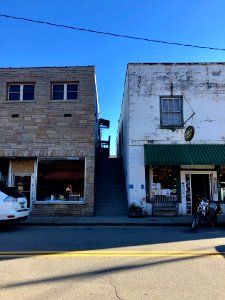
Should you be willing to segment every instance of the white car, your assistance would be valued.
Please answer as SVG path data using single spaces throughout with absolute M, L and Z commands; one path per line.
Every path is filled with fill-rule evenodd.
M 28 217 L 29 215 L 29 209 L 27 206 L 27 200 L 25 196 L 20 192 L 19 192 L 13 188 L 7 187 L 9 188 L 5 188 L 0 191 L 0 221 L 15 220 L 24 219 Z

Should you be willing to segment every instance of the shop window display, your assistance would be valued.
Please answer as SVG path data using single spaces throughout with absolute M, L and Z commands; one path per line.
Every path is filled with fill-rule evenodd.
M 85 161 L 84 159 L 74 160 L 47 159 L 43 159 L 38 161 L 38 169 L 37 192 L 37 201 L 47 201 L 51 200 L 72 201 L 83 200 L 84 194 L 84 177 Z
M 153 180 L 151 188 L 152 196 L 159 195 L 168 196 L 172 195 L 176 195 L 178 194 L 177 189 L 177 185 L 179 173 L 179 170 L 175 168 L 167 167 L 154 167 L 153 170 Z

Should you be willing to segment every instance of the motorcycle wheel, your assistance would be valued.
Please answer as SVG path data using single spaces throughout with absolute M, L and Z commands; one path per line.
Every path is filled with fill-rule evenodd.
M 194 230 L 198 228 L 200 221 L 200 217 L 199 216 L 195 216 L 192 222 L 191 228 L 193 229 L 191 230 Z

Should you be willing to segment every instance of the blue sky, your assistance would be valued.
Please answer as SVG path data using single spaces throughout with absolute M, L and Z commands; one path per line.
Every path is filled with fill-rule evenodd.
M 102 118 L 109 119 L 111 123 L 111 128 L 102 134 L 106 140 L 111 135 L 111 154 L 115 154 L 115 142 L 123 92 L 124 82 L 127 64 L 133 62 L 225 62 L 225 51 L 216 51 L 140 41 L 85 32 L 21 21 L 0 17 L 0 32 L 1 36 L 0 59 L 0 67 L 16 67 L 96 65 L 100 109 Z M 10 15 L 77 27 L 141 37 L 158 40 L 213 47 L 225 48 L 225 0 L 219 0 L 157 0 L 81 0 L 0 0 L 0 14 Z

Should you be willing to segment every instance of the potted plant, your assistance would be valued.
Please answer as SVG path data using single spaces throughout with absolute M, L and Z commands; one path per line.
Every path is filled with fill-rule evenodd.
M 143 215 L 142 211 L 142 207 L 139 205 L 133 202 L 129 207 L 128 214 L 129 217 L 133 217 L 135 218 L 142 217 Z

